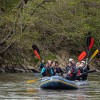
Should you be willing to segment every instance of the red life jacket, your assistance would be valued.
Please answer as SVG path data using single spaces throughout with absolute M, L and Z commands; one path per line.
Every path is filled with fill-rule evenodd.
M 68 75 L 73 76 L 73 74 L 70 74 Z
M 74 72 L 74 69 L 72 68 L 71 72 Z M 73 74 L 71 73 L 68 75 L 73 76 Z
M 79 69 L 77 75 L 80 75 L 81 73 L 81 71 Z

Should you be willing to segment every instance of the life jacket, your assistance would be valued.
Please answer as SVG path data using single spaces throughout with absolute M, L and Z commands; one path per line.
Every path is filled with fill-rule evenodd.
M 46 68 L 46 76 L 51 76 L 50 72 L 50 68 Z
M 56 73 L 60 73 L 60 71 L 59 67 L 57 68 L 56 69 Z
M 70 74 L 68 75 L 72 77 L 73 75 L 74 74 Z
M 80 69 L 79 71 L 78 69 L 77 75 L 80 75 L 81 73 Z
M 74 70 L 74 66 L 73 68 L 72 66 L 71 73 L 68 75 L 73 76 L 73 73 L 75 69 Z

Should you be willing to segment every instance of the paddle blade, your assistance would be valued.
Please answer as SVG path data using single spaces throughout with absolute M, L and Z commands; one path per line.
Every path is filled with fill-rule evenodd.
M 41 60 L 41 57 L 40 56 L 36 50 L 34 50 L 34 53 L 39 60 Z
M 92 38 L 91 37 L 90 46 L 89 44 L 89 49 L 91 49 L 93 47 L 94 43 L 94 39 Z
M 37 54 L 40 54 L 40 50 L 38 48 L 34 43 L 32 46 L 33 50 L 35 50 L 39 53 Z
M 34 83 L 38 81 L 38 79 L 33 79 L 35 80 L 28 80 L 27 83 L 29 84 Z
M 79 55 L 78 60 L 79 61 L 83 60 L 86 56 L 87 55 L 86 51 L 84 51 Z
M 91 57 L 92 58 L 94 58 L 97 54 L 99 52 L 98 48 L 93 54 Z

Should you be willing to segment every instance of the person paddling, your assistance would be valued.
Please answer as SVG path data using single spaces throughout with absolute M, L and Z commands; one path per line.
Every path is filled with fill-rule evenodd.
M 83 65 L 82 73 L 86 73 L 82 75 L 82 80 L 87 80 L 88 74 L 88 72 L 90 69 L 88 65 L 86 67 L 86 65 L 85 61 L 81 61 L 81 65 L 82 63 Z
M 81 62 L 77 62 L 76 65 L 77 71 L 76 80 L 81 80 L 81 75 L 83 72 L 83 66 L 84 66 Z M 84 62 L 84 61 L 83 60 L 83 62 Z
M 67 65 L 69 65 L 67 69 L 66 67 L 67 71 L 66 79 L 73 80 L 77 79 L 76 78 L 77 72 L 76 66 L 74 65 L 76 65 L 74 60 L 71 58 L 69 60 L 69 64 Z
M 78 71 L 76 80 L 87 80 L 88 73 L 87 73 L 89 70 L 89 66 L 86 66 L 86 65 L 85 61 L 81 61 L 79 66 L 77 68 Z M 85 73 L 85 74 L 84 75 L 84 73 Z M 82 74 L 83 74 L 83 75 L 82 76 Z
M 44 60 L 42 60 L 39 66 L 41 70 L 45 65 L 45 64 Z

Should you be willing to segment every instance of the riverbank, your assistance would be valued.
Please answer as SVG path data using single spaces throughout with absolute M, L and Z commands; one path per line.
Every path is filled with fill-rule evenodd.
M 39 70 L 34 68 L 33 66 L 29 66 L 19 65 L 15 65 L 9 66 L 5 65 L 1 67 L 0 68 L 0 73 L 39 73 L 40 71 Z
M 38 68 L 39 63 L 40 63 L 33 53 L 32 46 L 34 44 L 35 44 L 39 47 L 40 51 L 40 55 L 46 62 L 48 59 L 53 60 L 57 60 L 61 65 L 61 66 L 65 68 L 66 64 L 67 63 L 69 58 L 74 58 L 77 62 L 77 58 L 80 53 L 84 50 L 86 50 L 86 36 L 88 32 L 91 32 L 93 39 L 94 37 L 95 43 L 93 47 L 90 52 L 92 56 L 92 53 L 98 48 L 99 50 L 100 42 L 100 9 L 98 9 L 100 6 L 100 1 L 98 0 L 86 0 L 84 1 L 80 0 L 76 1 L 70 0 L 39 0 L 32 1 L 28 0 L 1 0 L 0 3 L 0 56 L 0 72 L 2 73 L 6 73 L 10 72 L 14 73 L 19 72 L 23 73 L 28 72 L 34 72 L 27 66 L 32 66 L 32 69 L 36 70 L 40 70 Z M 91 65 L 94 69 L 100 70 L 100 55 L 99 53 L 99 58 L 95 57 L 92 62 Z
M 25 65 L 21 64 L 17 65 L 19 64 L 10 65 L 6 65 L 0 66 L 0 73 L 40 73 L 40 70 L 38 66 L 39 66 L 39 62 L 38 65 L 34 66 Z M 90 66 L 90 69 L 94 69 L 98 72 L 100 72 L 100 65 L 99 61 L 94 62 L 96 63 L 91 62 L 89 66 Z M 60 66 L 63 70 L 65 73 L 66 68 L 67 67 L 62 64 L 64 63 L 60 64 Z

